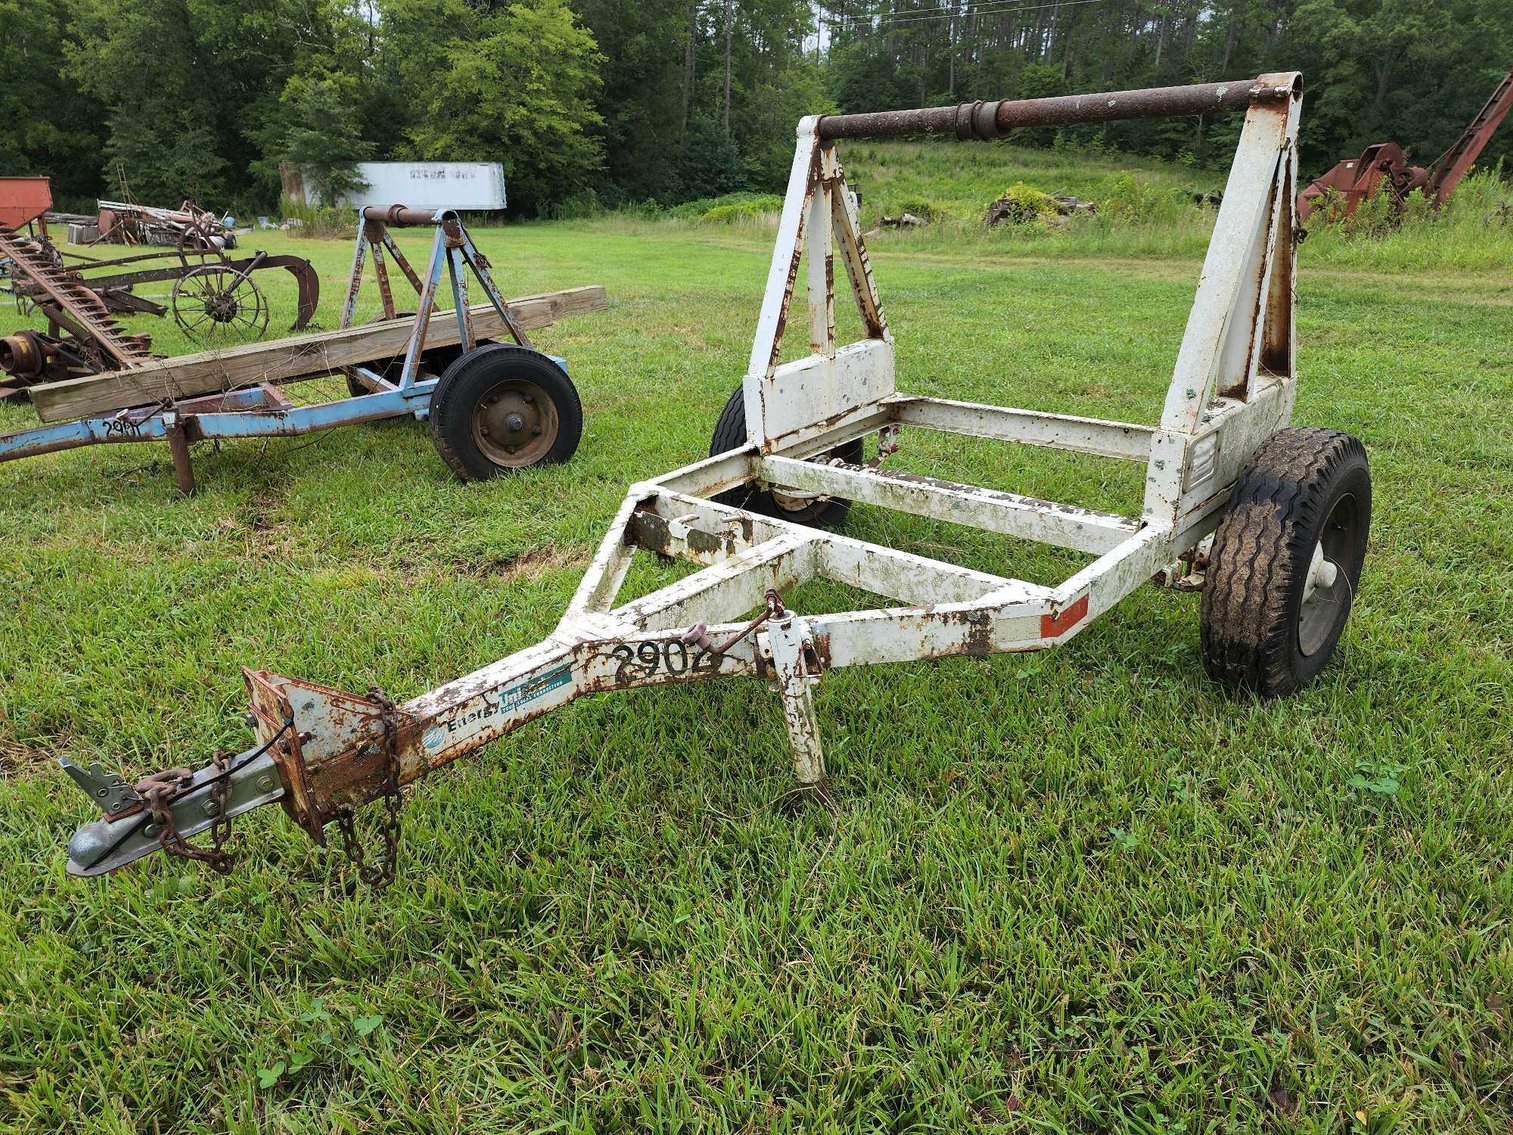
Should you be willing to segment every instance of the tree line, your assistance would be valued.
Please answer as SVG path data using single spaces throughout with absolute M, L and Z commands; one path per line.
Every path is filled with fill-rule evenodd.
M 1308 88 L 1302 145 L 1305 171 L 1312 174 L 1378 140 L 1397 140 L 1427 164 L 1454 139 L 1513 60 L 1513 3 L 1495 0 L 0 0 L 0 35 L 9 59 L 0 93 L 0 174 L 47 173 L 61 202 L 85 203 L 128 186 L 141 200 L 171 204 L 190 196 L 214 208 L 269 209 L 277 201 L 279 162 L 295 161 L 319 184 L 338 189 L 355 161 L 371 159 L 503 161 L 514 213 L 548 215 L 651 200 L 665 205 L 740 189 L 780 189 L 800 115 L 1250 77 L 1268 70 L 1303 69 Z M 1202 165 L 1227 162 L 1235 121 L 1154 120 L 1065 130 L 1060 141 L 1156 154 Z M 1487 162 L 1513 153 L 1513 125 L 1488 149 Z M 1032 131 L 1019 141 L 1053 145 L 1058 132 Z

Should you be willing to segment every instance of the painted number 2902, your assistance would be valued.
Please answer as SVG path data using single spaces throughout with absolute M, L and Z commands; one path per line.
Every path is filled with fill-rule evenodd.
M 702 647 L 689 645 L 677 638 L 660 642 L 645 641 L 633 646 L 622 643 L 613 648 L 612 655 L 620 661 L 614 678 L 618 685 L 641 680 L 662 672 L 675 677 L 686 673 L 699 674 L 714 674 L 720 669 L 723 656 L 709 651 Z

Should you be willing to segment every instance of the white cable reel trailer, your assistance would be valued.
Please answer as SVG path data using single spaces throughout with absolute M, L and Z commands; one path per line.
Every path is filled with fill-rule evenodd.
M 387 797 L 383 881 L 392 878 L 399 788 L 587 694 L 699 680 L 758 679 L 778 694 L 800 783 L 819 786 L 826 772 L 812 691 L 829 670 L 845 666 L 1048 649 L 1065 643 L 1142 584 L 1186 561 L 1189 582 L 1203 574 L 1201 657 L 1221 684 L 1284 695 L 1309 682 L 1329 660 L 1350 610 L 1365 552 L 1372 495 L 1364 450 L 1355 438 L 1323 428 L 1289 428 L 1295 393 L 1295 212 L 1300 76 L 1284 72 L 1241 82 L 803 120 L 748 370 L 717 424 L 711 458 L 632 486 L 559 625 L 545 640 L 401 705 L 263 671 L 246 671 L 257 746 L 196 771 L 175 770 L 133 785 L 98 768 L 69 770 L 105 810 L 69 842 L 69 870 L 97 876 L 160 848 L 194 854 L 184 838 L 217 824 L 217 852 L 229 816 L 275 799 L 318 841 L 333 820 L 358 850 L 352 815 L 361 804 Z M 1221 112 L 1244 113 L 1242 131 L 1159 424 L 1132 424 L 901 394 L 896 388 L 894 347 L 836 145 L 854 137 L 943 134 L 966 140 L 997 138 L 1019 127 Z M 1122 459 L 1146 468 L 1142 513 L 1125 517 L 886 469 L 865 453 L 870 438 L 884 457 L 913 428 Z M 985 573 L 828 530 L 854 501 L 1083 552 L 1092 561 L 1056 587 Z M 781 596 L 811 579 L 833 580 L 887 598 L 888 605 L 820 614 L 792 610 Z M 638 551 L 693 561 L 698 570 L 661 589 L 623 603 L 618 595 Z M 798 361 L 778 361 L 805 252 L 810 352 Z M 835 340 L 835 280 L 846 279 L 866 336 L 844 346 Z

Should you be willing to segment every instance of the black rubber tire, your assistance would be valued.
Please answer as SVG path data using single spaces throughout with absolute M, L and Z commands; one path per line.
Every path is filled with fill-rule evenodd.
M 817 498 L 799 509 L 786 508 L 770 493 L 748 485 L 727 491 L 714 498 L 719 502 L 795 523 L 828 529 L 838 527 L 850 512 L 851 502 L 841 498 Z M 714 428 L 709 454 L 713 456 L 745 446 L 748 440 L 742 387 L 738 387 L 726 402 Z M 839 459 L 849 464 L 861 464 L 864 452 L 864 439 L 857 438 L 823 454 L 823 458 Z
M 563 369 L 549 357 L 535 350 L 510 344 L 486 344 L 466 353 L 445 369 L 433 393 L 429 414 L 430 435 L 442 459 L 464 481 L 484 480 L 539 465 L 565 463 L 574 455 L 582 435 L 583 413 L 577 390 Z M 550 402 L 549 410 L 555 417 L 555 432 L 539 455 L 523 464 L 504 464 L 491 458 L 475 434 L 475 419 L 486 397 L 502 383 L 519 383 L 534 388 Z
M 1236 484 L 1211 549 L 1201 601 L 1201 654 L 1209 676 L 1229 688 L 1253 690 L 1266 698 L 1290 694 L 1313 680 L 1333 656 L 1357 592 L 1368 540 L 1371 508 L 1371 483 L 1365 447 L 1353 436 L 1322 428 L 1283 429 L 1264 442 Z M 1304 609 L 1315 548 L 1321 548 L 1336 571 L 1333 585 L 1317 588 Z

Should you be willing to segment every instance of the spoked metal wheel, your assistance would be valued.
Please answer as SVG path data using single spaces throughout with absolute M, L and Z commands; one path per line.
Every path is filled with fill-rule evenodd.
M 171 304 L 176 323 L 191 337 L 204 341 L 244 341 L 261 337 L 266 331 L 269 320 L 269 307 L 263 293 L 250 278 L 225 265 L 209 264 L 194 269 L 175 282 Z
M 568 376 L 554 360 L 533 350 L 505 344 L 490 344 L 466 353 L 448 366 L 432 394 L 429 426 L 441 457 L 464 480 L 482 480 L 540 465 L 566 462 L 577 449 L 582 429 L 582 411 L 577 392 Z
M 1371 483 L 1365 450 L 1356 438 L 1323 428 L 1282 429 L 1263 444 L 1236 484 L 1224 518 L 1216 532 L 1204 584 L 1201 620 L 1202 658 L 1211 676 L 1227 686 L 1249 688 L 1267 696 L 1291 693 L 1313 680 L 1333 656 L 1356 597 L 1367 547 L 1371 508 Z

